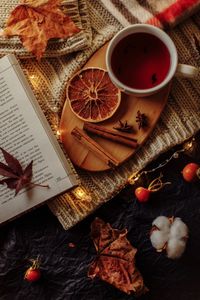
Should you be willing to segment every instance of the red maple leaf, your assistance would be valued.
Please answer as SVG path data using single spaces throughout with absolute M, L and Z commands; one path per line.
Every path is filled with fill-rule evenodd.
M 2 148 L 0 146 L 0 149 L 2 152 L 7 165 L 1 162 L 0 163 L 0 175 L 6 177 L 5 179 L 0 180 L 0 184 L 6 184 L 8 188 L 13 189 L 15 189 L 15 197 L 19 192 L 20 190 L 29 184 L 34 185 L 32 186 L 37 185 L 45 187 L 49 187 L 37 184 L 31 183 L 31 181 L 33 173 L 32 171 L 33 161 L 30 162 L 24 170 L 23 169 L 20 163 L 17 159 Z
M 103 280 L 113 285 L 117 288 L 128 294 L 132 292 L 136 295 L 140 295 L 149 290 L 144 285 L 142 276 L 135 266 L 135 256 L 137 249 L 132 246 L 126 237 L 127 233 L 127 229 L 121 230 L 114 229 L 107 223 L 97 217 L 93 222 L 91 226 L 91 231 L 92 237 L 95 247 L 97 251 L 97 256 L 90 266 L 88 274 L 89 277 L 93 278 L 96 276 L 100 277 Z

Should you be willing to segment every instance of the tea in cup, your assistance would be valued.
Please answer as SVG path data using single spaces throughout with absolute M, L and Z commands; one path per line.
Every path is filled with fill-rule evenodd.
M 106 64 L 109 75 L 112 81 L 119 89 L 128 94 L 142 97 L 150 95 L 157 92 L 169 83 L 173 76 L 176 74 L 186 77 L 192 78 L 196 77 L 198 73 L 198 69 L 192 66 L 180 64 L 178 62 L 177 50 L 171 38 L 162 30 L 154 26 L 146 24 L 137 24 L 125 28 L 116 34 L 109 44 L 106 53 Z

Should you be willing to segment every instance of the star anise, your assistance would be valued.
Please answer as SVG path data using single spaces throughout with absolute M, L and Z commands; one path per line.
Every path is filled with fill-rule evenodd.
M 123 122 L 120 120 L 119 121 L 119 126 L 115 127 L 112 128 L 122 132 L 131 133 L 134 131 L 133 128 L 133 126 L 129 124 L 128 123 L 127 121 Z
M 139 129 L 143 128 L 148 127 L 148 120 L 147 116 L 143 113 L 141 113 L 138 109 L 136 117 L 136 122 L 138 123 L 138 127 Z

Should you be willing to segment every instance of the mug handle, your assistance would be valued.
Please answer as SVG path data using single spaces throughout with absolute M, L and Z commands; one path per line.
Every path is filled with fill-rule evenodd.
M 197 78 L 197 77 L 200 72 L 199 73 L 199 68 L 192 66 L 184 64 L 178 64 L 175 75 L 179 77 L 191 78 L 193 79 Z

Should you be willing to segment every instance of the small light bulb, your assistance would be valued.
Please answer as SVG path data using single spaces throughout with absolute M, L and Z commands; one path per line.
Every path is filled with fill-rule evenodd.
M 56 133 L 57 136 L 60 136 L 61 134 L 60 130 L 57 130 Z
M 189 149 L 193 147 L 193 143 L 191 142 L 189 142 L 187 146 L 188 148 Z
M 76 188 L 73 192 L 74 194 L 78 199 L 91 200 L 91 196 L 87 193 L 81 188 L 80 187 Z
M 85 194 L 82 190 L 78 190 L 76 193 L 78 197 L 82 198 Z
M 129 184 L 134 185 L 136 181 L 138 181 L 141 175 L 139 172 L 135 172 L 134 174 L 130 176 L 128 180 Z

